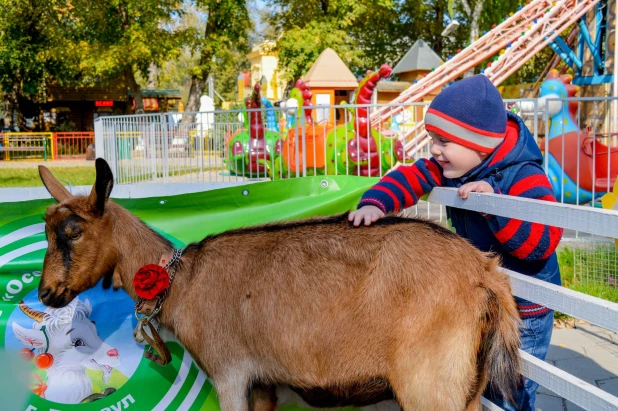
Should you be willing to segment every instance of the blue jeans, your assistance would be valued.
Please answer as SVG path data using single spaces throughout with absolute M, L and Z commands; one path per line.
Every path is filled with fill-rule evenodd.
M 520 330 L 521 344 L 521 349 L 526 352 L 542 360 L 545 360 L 551 338 L 553 327 L 554 312 L 551 310 L 546 314 L 537 318 L 522 319 L 522 326 Z M 534 411 L 535 407 L 536 391 L 539 385 L 530 379 L 524 378 L 524 382 L 513 393 L 513 397 L 516 404 L 512 404 L 506 401 L 494 390 L 486 390 L 484 396 L 495 404 L 500 406 L 508 411 Z

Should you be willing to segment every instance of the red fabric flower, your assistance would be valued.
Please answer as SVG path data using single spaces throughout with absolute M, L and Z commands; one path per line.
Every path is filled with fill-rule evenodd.
M 149 264 L 139 269 L 133 280 L 134 287 L 136 292 L 139 297 L 148 300 L 152 299 L 161 294 L 169 287 L 170 283 L 169 276 L 165 268 L 155 264 Z

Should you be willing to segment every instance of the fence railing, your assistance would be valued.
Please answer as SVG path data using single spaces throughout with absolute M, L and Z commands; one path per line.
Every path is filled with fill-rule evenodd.
M 407 104 L 349 105 L 308 107 L 300 111 L 281 108 L 218 111 L 199 113 L 172 113 L 106 117 L 95 120 L 97 155 L 106 158 L 112 165 L 118 183 L 147 182 L 218 182 L 291 178 L 320 174 L 343 175 L 382 176 L 394 167 L 430 156 L 430 139 L 422 126 L 428 102 Z M 545 156 L 545 168 L 554 187 L 554 193 L 560 202 L 572 204 L 588 204 L 612 189 L 618 174 L 618 125 L 613 108 L 618 100 L 610 98 L 583 98 L 553 99 L 504 100 L 506 109 L 516 107 Z M 372 127 L 365 117 L 377 109 L 397 113 Z M 574 113 L 571 108 L 574 103 L 580 108 Z
M 35 133 L 7 132 L 0 135 L 0 152 L 3 156 L 2 159 L 6 161 L 13 159 L 24 159 L 39 158 L 48 159 L 53 151 L 53 146 L 52 133 L 43 132 Z
M 428 201 L 442 205 L 555 226 L 586 232 L 597 235 L 618 238 L 618 212 L 606 210 L 501 195 L 472 193 L 466 201 L 459 198 L 455 189 L 447 188 L 435 188 L 429 196 Z M 618 332 L 618 304 L 610 302 L 538 280 L 509 270 L 504 270 L 510 278 L 512 290 L 514 295 L 580 319 L 614 332 Z M 618 410 L 618 398 L 572 375 L 526 353 L 520 351 L 523 362 L 522 374 L 564 398 L 588 410 Z M 498 409 L 485 402 L 486 409 Z
M 312 119 L 283 108 L 217 111 L 205 113 L 177 113 L 97 118 L 95 125 L 97 156 L 103 156 L 111 163 L 118 183 L 147 182 L 197 182 L 238 181 L 289 178 L 321 174 L 382 176 L 398 162 L 410 162 L 414 159 L 404 150 L 402 138 L 419 124 L 427 107 L 427 103 L 403 104 L 404 110 L 389 120 L 371 128 L 369 124 L 367 111 L 379 107 L 372 105 L 319 106 L 306 109 L 314 114 Z M 420 155 L 429 156 L 426 146 Z M 127 141 L 127 135 L 135 136 L 131 141 Z M 414 136 L 405 141 L 413 144 Z
M 52 159 L 61 159 L 65 160 L 70 159 L 85 159 L 87 155 L 87 150 L 89 145 L 94 144 L 94 132 L 55 132 L 53 135 L 54 149 Z
M 86 159 L 88 146 L 94 143 L 94 132 L 7 132 L 5 133 L 0 133 L 0 159 L 7 161 L 14 160 L 27 160 L 38 159 L 49 160 Z

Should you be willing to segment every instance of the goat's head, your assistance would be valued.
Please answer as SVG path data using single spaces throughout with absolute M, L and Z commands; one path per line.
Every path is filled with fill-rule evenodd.
M 19 306 L 24 313 L 35 321 L 32 329 L 25 328 L 15 323 L 12 324 L 13 330 L 18 340 L 28 348 L 33 348 L 50 353 L 54 359 L 54 367 L 60 370 L 68 370 L 77 371 L 87 369 L 100 370 L 106 375 L 111 374 L 111 368 L 120 364 L 118 351 L 102 341 L 98 335 L 95 323 L 89 319 L 92 309 L 89 300 L 83 302 L 75 299 L 70 303 L 61 309 L 48 308 L 43 312 L 35 310 L 27 306 L 22 302 Z
M 109 206 L 108 199 L 113 186 L 113 177 L 110 167 L 104 159 L 96 159 L 96 181 L 89 196 L 74 196 L 43 166 L 39 166 L 39 174 L 47 190 L 58 203 L 47 208 L 45 218 L 45 229 L 48 245 L 44 260 L 43 270 L 38 290 L 39 299 L 46 305 L 57 308 L 66 306 L 80 293 L 96 285 L 102 277 L 107 277 L 103 285 L 109 287 L 116 259 L 116 251 L 112 237 L 112 220 L 108 211 Z

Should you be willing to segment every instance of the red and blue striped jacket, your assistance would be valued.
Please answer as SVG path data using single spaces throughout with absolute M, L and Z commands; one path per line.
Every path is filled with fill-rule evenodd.
M 409 166 L 403 166 L 385 176 L 364 194 L 358 206 L 374 205 L 386 213 L 395 212 L 416 204 L 419 198 L 437 186 L 458 187 L 470 181 L 487 181 L 494 189 L 495 193 L 554 202 L 556 201 L 552 187 L 542 167 L 542 155 L 529 131 L 519 117 L 509 113 L 506 138 L 500 146 L 482 163 L 461 178 L 451 179 L 443 177 L 441 166 L 433 159 L 422 159 Z M 560 228 L 492 215 L 483 215 L 476 212 L 454 208 L 447 208 L 447 213 L 457 233 L 470 241 L 481 250 L 499 253 L 506 268 L 560 285 L 560 275 L 555 251 L 564 231 Z M 549 312 L 548 308 L 516 297 L 519 305 L 520 314 L 523 318 L 540 316 Z

